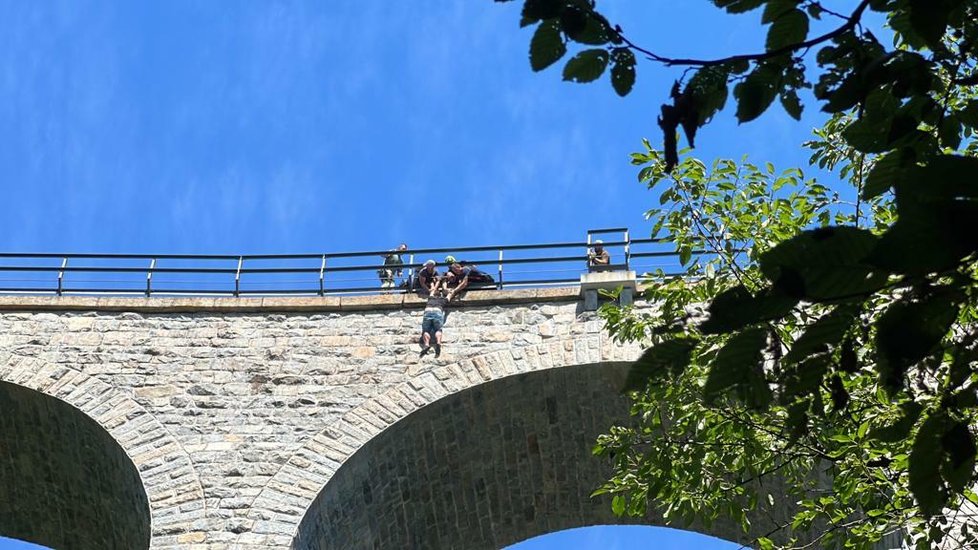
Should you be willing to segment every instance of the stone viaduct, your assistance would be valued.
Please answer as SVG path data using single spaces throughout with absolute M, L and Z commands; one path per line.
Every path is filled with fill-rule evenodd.
M 217 549 L 422 548 L 499 548 L 536 535 L 572 527 L 617 522 L 606 499 L 588 497 L 608 473 L 606 463 L 589 455 L 595 436 L 628 419 L 628 403 L 618 392 L 626 365 L 640 353 L 636 347 L 615 345 L 576 287 L 470 292 L 448 314 L 444 353 L 438 358 L 417 356 L 422 300 L 414 295 L 295 298 L 159 298 L 6 296 L 0 304 L 0 533 L 57 548 L 102 549 L 183 548 Z M 750 540 L 736 528 L 720 523 L 702 531 L 732 540 Z M 761 533 L 779 511 L 765 510 L 754 524 Z

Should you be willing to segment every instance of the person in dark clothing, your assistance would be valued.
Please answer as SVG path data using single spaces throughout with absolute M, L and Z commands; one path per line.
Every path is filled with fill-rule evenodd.
M 429 259 L 425 262 L 423 267 L 418 271 L 417 278 L 420 287 L 430 295 L 433 295 L 437 289 L 441 281 L 441 278 L 439 273 L 435 267 L 436 264 L 434 260 Z
M 450 264 L 448 271 L 445 276 L 445 284 L 446 288 L 450 288 L 447 295 L 449 301 L 462 292 L 470 284 L 470 277 L 473 271 L 473 267 L 463 267 L 458 261 Z
M 451 299 L 457 296 L 469 286 L 474 286 L 491 285 L 495 283 L 493 277 L 481 271 L 473 264 L 458 260 L 453 256 L 446 256 L 445 260 L 449 267 L 443 279 L 443 288 L 450 289 L 447 296 Z

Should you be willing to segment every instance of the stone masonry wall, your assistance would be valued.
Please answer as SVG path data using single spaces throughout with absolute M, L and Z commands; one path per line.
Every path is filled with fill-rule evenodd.
M 41 391 L 70 403 L 100 423 L 125 450 L 141 474 L 152 514 L 152 548 L 288 548 L 306 510 L 338 467 L 363 444 L 402 417 L 441 397 L 493 379 L 537 369 L 635 358 L 637 349 L 613 346 L 593 313 L 581 313 L 576 288 L 472 293 L 448 315 L 443 356 L 418 358 L 421 301 L 413 296 L 293 299 L 212 299 L 0 298 L 0 379 Z
M 603 364 L 543 370 L 503 378 L 450 395 L 403 419 L 364 445 L 339 469 L 304 517 L 295 546 L 297 550 L 336 549 L 497 549 L 539 534 L 585 525 L 621 523 L 612 513 L 609 497 L 591 499 L 589 495 L 612 473 L 609 462 L 591 456 L 594 440 L 610 426 L 628 420 L 629 401 L 619 393 L 628 364 Z

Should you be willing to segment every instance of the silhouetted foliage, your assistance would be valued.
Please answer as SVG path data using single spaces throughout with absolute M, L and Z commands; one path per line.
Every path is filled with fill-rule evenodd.
M 776 471 L 795 483 L 802 511 L 773 538 L 791 545 L 791 533 L 824 524 L 816 545 L 868 548 L 888 532 L 901 531 L 921 549 L 949 540 L 975 545 L 973 519 L 964 508 L 978 504 L 974 491 L 976 448 L 974 433 L 978 404 L 978 180 L 978 3 L 974 0 L 860 0 L 849 13 L 838 13 L 812 0 L 712 0 L 731 14 L 758 10 L 768 33 L 764 51 L 703 60 L 664 57 L 634 43 L 589 0 L 524 0 L 521 25 L 538 25 L 529 50 L 533 70 L 542 70 L 564 56 L 573 42 L 584 46 L 564 65 L 564 79 L 591 83 L 610 68 L 615 93 L 627 95 L 635 83 L 636 57 L 664 65 L 692 68 L 669 89 L 659 117 L 665 145 L 632 154 L 642 182 L 659 189 L 662 207 L 647 216 L 674 241 L 689 278 L 651 285 L 645 296 L 658 306 L 654 312 L 608 306 L 602 311 L 614 336 L 651 344 L 628 378 L 642 429 L 615 429 L 600 441 L 596 452 L 613 457 L 617 475 L 600 491 L 616 493 L 614 508 L 619 513 L 643 514 L 648 506 L 664 507 L 667 516 L 708 521 L 722 514 L 742 519 L 760 498 L 748 483 Z M 853 204 L 795 170 L 783 172 L 723 160 L 708 166 L 679 152 L 679 130 L 691 147 L 698 130 L 724 108 L 732 91 L 739 122 L 755 120 L 777 100 L 797 120 L 805 106 L 799 94 L 811 88 L 815 105 L 833 116 L 810 143 L 812 164 L 833 171 L 856 189 Z M 894 41 L 886 45 L 861 22 L 868 10 L 883 14 Z M 829 32 L 809 38 L 812 19 L 838 22 Z M 807 481 L 821 470 L 831 474 L 830 492 Z M 708 260 L 690 260 L 697 247 L 714 252 Z M 819 69 L 813 82 L 805 69 L 813 60 Z M 703 320 L 696 304 L 709 304 Z M 773 547 L 764 536 L 756 544 Z

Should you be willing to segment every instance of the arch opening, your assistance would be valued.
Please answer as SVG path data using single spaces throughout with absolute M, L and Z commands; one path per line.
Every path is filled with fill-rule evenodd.
M 56 548 L 100 549 L 109 548 L 148 548 L 150 539 L 150 514 L 147 496 L 137 469 L 123 449 L 102 426 L 79 410 L 60 400 L 29 388 L 0 381 L 0 487 L 5 488 L 0 503 L 0 535 Z
M 636 525 L 599 525 L 569 529 L 537 536 L 510 546 L 505 550 L 545 550 L 561 548 L 573 548 L 577 550 L 606 550 L 610 548 L 654 548 L 658 550 L 683 550 L 694 548 L 701 550 L 741 550 L 745 548 L 741 544 L 694 532 L 665 527 Z
M 630 423 L 629 401 L 620 392 L 629 363 L 598 363 L 533 371 L 489 381 L 442 398 L 402 418 L 362 446 L 342 464 L 306 511 L 293 542 L 294 550 L 381 548 L 503 548 L 536 536 L 586 526 L 631 524 L 664 525 L 658 514 L 643 518 L 618 518 L 611 511 L 610 496 L 589 497 L 611 473 L 610 465 L 590 453 L 597 437 L 613 425 Z M 718 521 L 709 526 L 681 526 L 688 529 L 740 543 L 752 540 L 731 522 Z

